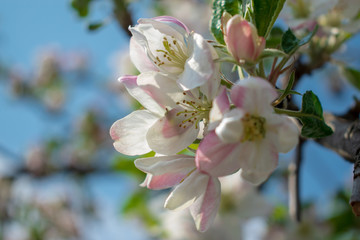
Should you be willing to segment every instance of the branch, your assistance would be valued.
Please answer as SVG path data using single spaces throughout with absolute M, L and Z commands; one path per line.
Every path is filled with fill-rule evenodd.
M 334 133 L 330 136 L 315 140 L 318 141 L 317 142 L 326 147 L 333 150 L 345 159 L 351 163 L 355 163 L 355 160 L 360 153 L 360 120 L 350 121 L 346 119 L 330 114 L 324 114 L 324 117 L 327 124 L 332 127 Z
M 114 6 L 113 12 L 115 19 L 120 27 L 124 30 L 126 34 L 130 37 L 132 36 L 129 30 L 128 29 L 129 26 L 132 25 L 132 17 L 130 12 L 128 9 L 128 5 L 125 0 L 113 0 Z
M 350 200 L 350 204 L 352 207 L 353 212 L 358 218 L 360 215 L 360 156 L 357 156 L 354 166 L 354 168 L 353 175 L 354 173 L 353 180 L 353 185 L 352 194 Z
M 333 115 L 327 114 L 325 117 L 325 121 L 334 129 L 334 134 L 330 136 L 321 139 L 317 139 L 317 142 L 328 148 L 332 149 L 345 159 L 354 164 L 353 179 L 353 185 L 352 194 L 350 200 L 350 204 L 352 207 L 353 212 L 356 216 L 360 216 L 360 120 L 350 121 Z

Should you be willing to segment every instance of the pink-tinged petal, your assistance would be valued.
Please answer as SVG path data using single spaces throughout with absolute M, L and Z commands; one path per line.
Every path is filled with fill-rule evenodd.
M 158 121 L 158 117 L 146 110 L 138 110 L 133 112 L 125 117 L 117 121 L 111 126 L 110 130 L 110 134 L 111 138 L 115 141 L 114 144 L 115 149 L 119 152 L 128 155 L 139 155 L 144 154 L 151 151 L 147 142 L 146 137 L 147 132 L 150 127 Z
M 188 176 L 182 183 L 175 187 L 175 188 L 170 194 L 166 200 L 164 207 L 171 210 L 179 210 L 184 209 L 188 207 L 192 204 L 201 196 L 205 193 L 207 185 L 209 180 L 209 176 L 204 174 L 200 174 L 199 172 L 195 171 Z
M 158 69 L 152 62 L 149 58 L 145 51 L 144 46 L 142 46 L 136 41 L 134 37 L 131 37 L 130 42 L 130 58 L 133 63 L 137 69 L 141 72 L 154 71 L 158 71 Z
M 148 183 L 151 181 L 152 175 L 150 174 L 146 174 L 146 176 L 144 180 L 139 186 L 143 187 L 147 187 Z
M 266 180 L 271 173 L 276 169 L 278 162 L 278 153 L 276 144 L 277 136 L 271 132 L 267 132 L 265 139 L 257 142 L 252 143 L 255 147 L 254 155 L 249 158 L 245 158 L 241 157 L 242 167 L 242 177 L 246 180 L 256 185 L 261 183 Z
M 173 109 L 167 112 L 164 117 L 159 119 L 149 130 L 147 134 L 147 140 L 150 148 L 156 152 L 167 155 L 175 154 L 179 152 L 187 147 L 194 142 L 198 134 L 199 130 L 196 125 L 192 122 L 186 121 L 189 116 L 186 117 L 184 114 L 177 116 L 179 109 Z
M 187 174 L 179 173 L 164 173 L 164 174 L 157 176 L 152 176 L 151 180 L 148 182 L 147 187 L 149 189 L 156 190 L 160 190 L 169 188 L 174 186 L 178 184 L 185 178 Z
M 256 27 L 247 21 L 242 19 L 241 15 L 235 15 L 227 22 L 226 27 L 226 33 L 224 37 L 227 47 L 229 51 L 234 57 L 237 61 L 244 60 L 254 62 L 263 49 L 263 43 L 262 39 L 258 36 Z
M 186 25 L 179 20 L 173 17 L 169 16 L 157 16 L 159 17 L 154 17 L 153 20 L 164 22 L 167 22 L 174 23 L 181 27 L 188 33 L 190 33 L 190 32 Z
M 151 174 L 152 178 L 147 181 L 146 186 L 150 189 L 163 189 L 171 187 L 181 182 L 195 167 L 194 157 L 186 155 L 175 155 L 171 156 L 163 156 L 148 158 L 142 158 L 135 160 L 135 166 L 142 171 Z
M 192 172 L 195 168 L 195 164 L 193 156 L 179 154 L 170 156 L 164 156 L 156 153 L 155 157 L 145 158 L 140 158 L 135 160 L 135 166 L 140 170 L 147 173 L 146 177 L 140 185 L 142 187 L 147 187 L 155 190 L 168 188 L 178 184 L 183 179 Z
M 240 142 L 242 138 L 243 134 L 243 130 L 244 128 L 242 120 L 244 113 L 241 109 L 236 108 L 234 109 L 233 109 L 229 112 L 225 114 L 222 120 L 218 126 L 215 130 L 216 133 L 220 140 L 224 143 L 233 143 Z
M 286 116 L 284 116 L 273 114 L 272 118 L 278 118 L 278 122 L 277 124 L 273 124 L 268 127 L 269 131 L 270 131 L 274 132 L 277 136 L 278 140 L 273 142 L 277 143 L 277 150 L 282 153 L 287 153 L 297 145 L 299 140 L 299 134 L 300 134 L 298 126 L 294 122 L 294 120 Z
M 200 91 L 205 95 L 209 102 L 211 101 L 219 94 L 221 85 L 221 79 L 219 70 L 217 70 L 218 68 L 218 64 L 215 64 L 215 68 L 213 76 L 204 84 L 200 86 Z
M 259 39 L 257 41 L 256 51 L 255 52 L 254 59 L 257 59 L 261 54 L 265 48 L 266 44 L 266 40 L 262 37 L 259 37 Z
M 250 77 L 240 81 L 239 83 L 233 86 L 230 93 L 230 97 L 232 101 L 237 107 L 242 109 L 246 112 L 252 114 L 260 116 L 266 116 L 273 113 L 273 108 L 271 105 L 272 101 L 275 100 L 278 95 L 276 90 L 270 83 L 263 79 L 254 77 Z
M 210 123 L 208 127 L 209 131 L 213 130 L 219 123 L 223 117 L 223 116 L 230 108 L 230 104 L 229 99 L 227 94 L 227 90 L 226 88 L 222 86 L 219 92 L 219 95 L 214 99 L 210 113 L 209 120 L 210 118 Z
M 201 232 L 205 232 L 209 228 L 213 222 L 217 214 L 220 205 L 221 193 L 220 183 L 218 179 L 213 177 L 210 177 L 207 185 L 205 193 L 194 202 L 190 207 L 190 211 L 193 218 L 195 222 L 197 230 Z
M 214 73 L 215 66 L 212 57 L 212 53 L 210 44 L 200 35 L 195 33 L 190 36 L 189 40 L 190 50 L 191 48 L 191 53 L 184 66 L 184 70 L 177 81 L 184 90 L 188 90 L 193 89 L 200 86 L 204 84 L 210 80 Z
M 123 76 L 118 79 L 126 88 L 131 96 L 135 98 L 136 100 L 140 102 L 140 104 L 153 113 L 159 116 L 162 116 L 165 112 L 165 108 L 157 103 L 149 93 L 145 91 L 145 90 L 138 86 L 137 82 L 137 78 L 142 78 L 140 74 L 136 79 L 136 76 L 132 76 L 126 75 L 127 76 Z M 148 74 L 158 74 L 155 72 L 151 72 L 149 73 L 145 73 Z
M 158 21 L 154 19 L 139 19 L 138 22 L 139 24 L 134 28 L 136 28 L 141 32 L 147 31 L 150 27 L 162 34 L 164 34 L 168 36 L 172 36 L 176 39 L 182 40 L 188 33 L 187 32 L 183 27 L 173 23 L 174 22 L 166 22 Z M 162 43 L 160 39 L 158 41 Z M 151 32 L 154 33 L 154 31 Z
M 195 159 L 196 165 L 199 171 L 206 173 L 212 176 L 216 176 L 218 177 L 228 175 L 234 173 L 239 170 L 241 166 L 241 162 L 239 160 L 240 156 L 247 157 L 249 148 L 246 151 L 247 144 L 233 143 L 223 143 L 219 138 L 214 131 L 209 132 L 201 142 L 197 151 Z
M 176 102 L 181 101 L 184 97 L 182 89 L 180 89 L 176 82 L 173 79 L 162 73 L 156 72 L 146 72 L 148 73 L 143 73 L 138 76 L 137 81 L 138 86 L 142 89 L 160 106 L 164 109 L 169 108 L 173 108 L 177 106 Z

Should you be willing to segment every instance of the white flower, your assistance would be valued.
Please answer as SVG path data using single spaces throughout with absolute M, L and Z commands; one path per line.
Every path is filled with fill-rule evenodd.
M 213 221 L 217 213 L 220 203 L 220 197 L 221 193 L 219 179 L 199 172 L 196 169 L 194 157 L 186 155 L 173 155 L 171 156 L 162 156 L 149 158 L 137 159 L 135 162 L 136 167 L 148 174 L 143 184 L 143 186 L 153 189 L 163 189 L 176 186 L 165 201 L 165 208 L 172 210 L 178 210 L 190 207 L 190 212 L 195 222 L 196 226 L 199 231 L 206 231 Z
M 279 152 L 288 152 L 297 144 L 299 132 L 296 125 L 288 117 L 275 114 L 271 105 L 272 101 L 277 97 L 277 92 L 269 83 L 262 79 L 252 77 L 240 81 L 239 84 L 233 86 L 230 96 L 233 104 L 237 107 L 226 112 L 222 120 L 215 130 L 207 134 L 200 144 L 196 156 L 196 161 L 198 169 L 213 176 L 223 176 L 231 174 L 237 171 L 241 168 L 243 178 L 255 184 L 258 184 L 265 180 L 277 166 Z
M 208 121 L 211 104 L 214 94 L 218 89 L 219 80 L 206 84 L 200 88 L 196 88 L 192 90 L 184 91 L 178 87 L 177 83 L 173 81 L 165 74 L 157 72 L 146 72 L 141 74 L 137 77 L 133 76 L 124 76 L 119 79 L 125 86 L 131 95 L 142 104 L 145 108 L 144 110 L 138 110 L 119 120 L 114 123 L 110 130 L 110 134 L 114 142 L 115 149 L 120 152 L 129 155 L 140 155 L 148 152 L 152 150 L 159 153 L 168 155 L 177 153 L 193 143 L 200 131 L 200 123 Z
M 218 70 L 218 65 L 212 60 L 218 56 L 212 46 L 200 35 L 189 31 L 185 25 L 175 18 L 167 16 L 162 16 L 150 19 L 142 19 L 138 20 L 138 25 L 129 28 L 133 35 L 130 46 L 130 55 L 133 62 L 140 72 L 153 71 L 159 71 L 167 74 L 171 77 L 185 90 L 192 89 L 200 86 L 213 79 Z

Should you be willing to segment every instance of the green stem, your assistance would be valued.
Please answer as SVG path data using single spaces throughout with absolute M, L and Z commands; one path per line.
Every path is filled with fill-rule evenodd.
M 264 63 L 262 59 L 259 63 L 259 73 L 261 77 L 265 79 L 266 78 L 265 74 Z
M 244 73 L 242 67 L 238 66 L 237 69 L 238 69 L 239 79 L 241 80 L 245 78 Z
M 280 114 L 284 114 L 293 117 L 299 118 L 304 117 L 308 117 L 315 118 L 321 121 L 323 121 L 324 120 L 320 117 L 310 114 L 304 113 L 299 111 L 285 110 L 287 109 L 274 108 L 275 113 Z

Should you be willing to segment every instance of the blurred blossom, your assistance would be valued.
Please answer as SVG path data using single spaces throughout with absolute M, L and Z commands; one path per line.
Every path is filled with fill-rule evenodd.
M 36 146 L 31 148 L 30 148 L 26 155 L 25 160 L 25 164 L 28 170 L 34 174 L 34 175 L 39 176 L 43 175 L 47 172 L 49 163 L 49 156 L 48 154 L 42 146 Z
M 203 35 L 210 37 L 209 30 L 209 23 L 211 16 L 212 11 L 208 1 L 202 0 L 174 0 L 170 1 L 164 0 L 160 0 L 157 5 L 165 10 L 166 10 L 167 14 L 176 18 L 180 19 L 191 29 Z M 162 14 L 156 14 L 159 15 L 164 15 Z
M 112 69 L 114 73 L 114 75 L 111 79 L 116 79 L 124 75 L 135 75 L 139 74 L 135 66 L 130 59 L 129 46 L 127 46 L 118 51 L 114 53 L 110 59 L 109 64 Z

